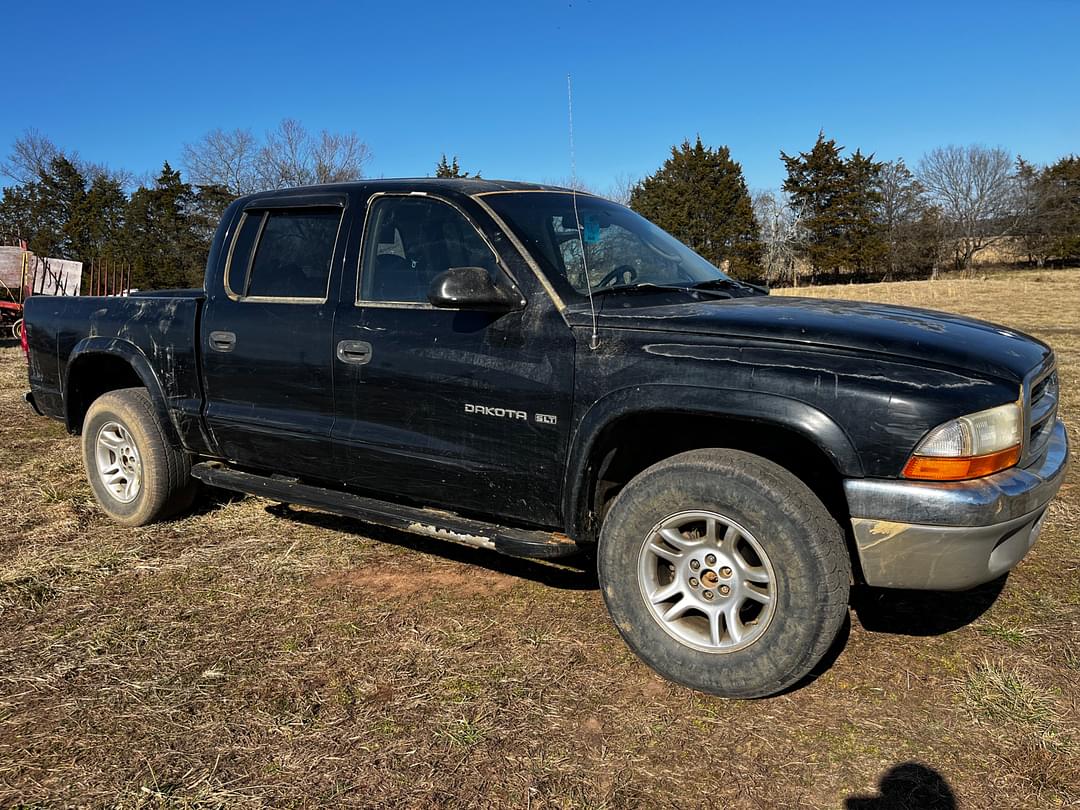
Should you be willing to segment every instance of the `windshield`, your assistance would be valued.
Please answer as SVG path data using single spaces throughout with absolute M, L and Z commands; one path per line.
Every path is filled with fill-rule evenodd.
M 487 194 L 482 198 L 506 223 L 531 253 L 558 292 L 569 301 L 587 298 L 591 286 L 593 294 L 609 289 L 650 285 L 687 287 L 713 281 L 727 280 L 728 276 L 672 236 L 626 207 L 586 194 L 576 194 L 577 214 L 575 218 L 574 197 L 570 192 L 515 192 Z

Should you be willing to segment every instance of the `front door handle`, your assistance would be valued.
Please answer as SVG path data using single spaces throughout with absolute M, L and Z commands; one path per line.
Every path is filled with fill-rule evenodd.
M 227 331 L 211 331 L 209 335 L 209 344 L 212 349 L 219 352 L 231 352 L 235 346 L 236 340 L 235 333 Z
M 360 365 L 368 364 L 372 357 L 372 347 L 370 343 L 363 341 L 344 340 L 337 343 L 336 353 L 337 359 L 345 363 Z

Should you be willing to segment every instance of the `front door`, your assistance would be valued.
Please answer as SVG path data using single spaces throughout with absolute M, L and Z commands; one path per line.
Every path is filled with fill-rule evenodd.
M 334 421 L 332 323 L 337 299 L 329 292 L 335 257 L 346 240 L 341 237 L 345 197 L 308 195 L 286 206 L 273 198 L 245 209 L 235 231 L 224 272 L 223 288 L 210 294 L 200 332 L 206 397 L 205 420 L 223 454 L 233 463 L 311 477 L 325 477 L 330 467 L 330 432 Z
M 503 314 L 435 308 L 426 299 L 433 278 L 450 267 L 483 266 L 499 284 L 512 284 L 490 244 L 460 209 L 441 199 L 424 195 L 380 194 L 369 202 L 356 289 L 344 283 L 334 331 L 337 420 L 333 432 L 335 447 L 353 485 L 391 498 L 458 511 L 497 515 L 510 521 L 558 526 L 572 387 L 572 335 L 554 310 L 540 311 L 544 302 L 529 302 L 519 311 Z

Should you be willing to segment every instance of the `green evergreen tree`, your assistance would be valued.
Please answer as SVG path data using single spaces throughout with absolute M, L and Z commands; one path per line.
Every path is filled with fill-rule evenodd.
M 1019 185 L 1022 212 L 1020 230 L 1023 243 L 1031 260 L 1041 267 L 1049 260 L 1074 261 L 1080 258 L 1080 157 L 1070 156 L 1060 159 L 1052 165 L 1040 168 L 1020 158 L 1017 161 L 1016 174 Z
M 878 180 L 883 164 L 857 150 L 846 158 L 840 157 L 843 148 L 820 132 L 814 147 L 795 156 L 780 153 L 788 174 L 782 189 L 791 195 L 791 205 L 798 214 L 806 235 L 802 253 L 815 272 L 830 272 L 836 277 L 843 270 L 866 274 L 880 266 L 889 254 L 877 213 L 881 198 Z
M 445 153 L 443 153 L 436 167 L 435 178 L 466 178 L 473 177 L 479 179 L 481 174 L 478 172 L 473 175 L 461 170 L 455 154 L 449 162 Z
M 745 182 L 740 164 L 732 159 L 727 145 L 717 148 L 705 147 L 699 136 L 693 145 L 687 140 L 671 149 L 671 155 L 657 171 L 636 185 L 630 195 L 630 207 L 682 241 L 712 263 L 741 278 L 755 277 L 760 274 L 761 247 L 750 195 Z
M 1053 252 L 1056 258 L 1063 261 L 1080 261 L 1080 157 L 1069 156 L 1060 159 L 1045 170 L 1043 174 L 1043 182 L 1047 187 L 1047 195 L 1050 200 L 1049 215 L 1055 236 Z
M 99 174 L 93 180 L 75 215 L 79 223 L 80 245 L 77 258 L 85 263 L 100 258 L 107 257 L 114 260 L 122 258 L 124 247 L 124 218 L 128 200 L 119 181 Z
M 151 188 L 141 187 L 133 193 L 127 207 L 126 218 L 128 250 L 133 266 L 133 286 L 143 289 L 196 286 L 202 274 L 208 250 L 207 242 L 198 233 L 195 212 L 196 195 L 189 184 L 183 182 L 179 173 L 166 162 Z
M 12 188 L 5 189 L 3 199 L 0 203 L 0 229 L 5 236 L 18 237 L 27 241 L 29 249 L 38 255 L 77 260 L 88 244 L 85 218 L 86 179 L 74 164 L 62 155 L 51 159 L 46 167 L 39 171 L 37 179 Z

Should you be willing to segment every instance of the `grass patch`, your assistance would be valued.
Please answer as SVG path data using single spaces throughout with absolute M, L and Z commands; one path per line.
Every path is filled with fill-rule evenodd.
M 979 627 L 979 631 L 988 636 L 999 639 L 1011 645 L 1021 645 L 1035 634 L 1030 628 L 1024 627 L 1009 622 L 997 621 L 991 621 Z
M 1071 742 L 1062 732 L 1056 697 L 1048 691 L 1032 683 L 1030 679 L 1013 667 L 1001 662 L 995 663 L 984 659 L 961 683 L 961 689 L 965 702 L 976 717 L 1001 725 L 1007 725 L 1021 730 L 1049 749 L 1069 748 Z
M 877 794 L 883 773 L 914 758 L 938 772 L 965 807 L 1039 808 L 1080 803 L 1075 731 L 1080 726 L 1080 647 L 1073 639 L 1080 622 L 1080 459 L 1076 459 L 1037 545 L 1009 579 L 1001 597 L 967 625 L 932 634 L 904 628 L 902 612 L 887 631 L 856 621 L 826 674 L 776 698 L 746 702 L 717 700 L 656 679 L 619 639 L 596 588 L 536 564 L 386 531 L 304 509 L 283 516 L 259 498 L 207 497 L 189 517 L 135 530 L 110 523 L 94 504 L 81 470 L 79 441 L 57 423 L 34 416 L 22 400 L 27 370 L 17 345 L 0 346 L 0 754 L 0 805 L 155 808 L 336 806 L 606 808 L 682 806 L 841 808 L 850 797 Z M 1027 330 L 1055 346 L 1061 370 L 1061 410 L 1076 450 L 1080 444 L 1080 272 L 992 273 L 988 279 L 798 289 L 797 294 L 935 307 Z M 914 624 L 938 606 L 932 597 L 911 616 Z

